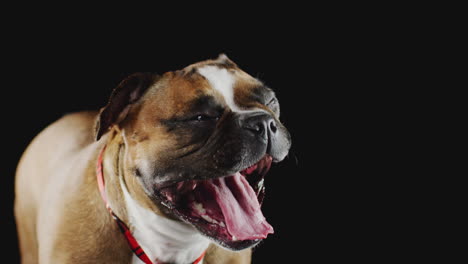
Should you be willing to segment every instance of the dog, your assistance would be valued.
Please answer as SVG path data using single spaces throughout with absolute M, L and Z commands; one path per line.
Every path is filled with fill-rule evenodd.
M 123 80 L 112 93 L 106 106 L 99 111 L 68 114 L 44 129 L 28 146 L 18 164 L 15 182 L 15 212 L 22 263 L 114 263 L 251 263 L 251 248 L 273 233 L 273 229 L 262 214 L 261 206 L 265 192 L 264 178 L 272 163 L 280 162 L 286 157 L 291 145 L 290 134 L 279 119 L 280 113 L 279 102 L 272 90 L 242 70 L 222 53 L 218 58 L 195 63 L 183 69 L 159 75 L 148 73 L 136 73 Z

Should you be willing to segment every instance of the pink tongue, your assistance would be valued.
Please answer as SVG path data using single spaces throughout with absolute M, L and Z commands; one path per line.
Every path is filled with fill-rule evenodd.
M 256 194 L 245 178 L 240 173 L 236 173 L 235 175 L 218 179 L 207 181 L 214 193 L 215 199 L 219 206 L 223 214 L 227 229 L 233 238 L 233 240 L 244 240 L 261 239 L 266 238 L 268 234 L 273 233 L 273 228 L 266 220 L 261 211 Z

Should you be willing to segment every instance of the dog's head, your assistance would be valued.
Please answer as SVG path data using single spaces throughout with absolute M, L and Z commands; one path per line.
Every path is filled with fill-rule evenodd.
M 113 126 L 118 126 L 124 133 L 127 157 L 124 163 L 141 185 L 141 189 L 150 200 L 168 214 L 191 224 L 204 234 L 228 249 L 238 250 L 255 245 L 273 231 L 272 227 L 267 223 L 260 209 L 264 194 L 264 177 L 273 162 L 280 162 L 287 154 L 291 144 L 289 133 L 279 120 L 279 103 L 274 92 L 260 81 L 247 74 L 223 54 L 216 59 L 200 62 L 177 71 L 158 76 L 151 74 L 134 74 L 122 82 L 113 93 L 107 106 L 102 109 L 97 122 L 96 135 L 98 139 Z

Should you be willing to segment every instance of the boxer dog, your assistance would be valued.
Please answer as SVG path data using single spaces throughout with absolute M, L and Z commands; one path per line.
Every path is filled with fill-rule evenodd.
M 27 148 L 18 165 L 16 179 L 15 214 L 23 263 L 78 263 L 250 263 L 252 248 L 274 231 L 260 210 L 264 194 L 264 178 L 272 163 L 283 161 L 291 145 L 289 133 L 279 120 L 279 104 L 274 92 L 260 81 L 250 76 L 223 54 L 216 59 L 195 63 L 181 70 L 158 75 L 147 73 L 134 74 L 123 80 L 113 92 L 107 105 L 98 112 L 83 112 L 66 115 L 42 131 Z

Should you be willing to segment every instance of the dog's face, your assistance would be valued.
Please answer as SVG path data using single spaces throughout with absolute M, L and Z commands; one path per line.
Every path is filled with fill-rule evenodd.
M 272 227 L 267 223 L 260 209 L 264 194 L 264 178 L 272 163 L 284 160 L 291 145 L 289 133 L 279 120 L 279 102 L 272 90 L 240 69 L 222 54 L 218 59 L 206 61 L 191 65 L 182 70 L 167 73 L 160 77 L 146 74 L 135 75 L 122 83 L 114 93 L 108 105 L 101 113 L 98 137 L 112 124 L 117 123 L 125 133 L 127 152 L 126 164 L 141 184 L 142 189 L 151 201 L 165 208 L 165 211 L 194 226 L 201 232 L 227 248 L 238 250 L 255 245 L 273 231 Z

